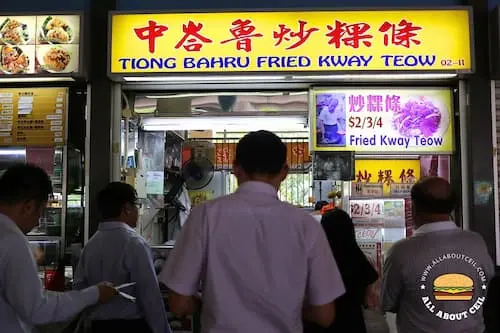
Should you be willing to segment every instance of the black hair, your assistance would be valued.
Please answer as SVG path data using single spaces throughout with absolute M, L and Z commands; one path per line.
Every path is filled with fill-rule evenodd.
M 314 210 L 317 211 L 321 210 L 324 206 L 328 205 L 328 202 L 326 201 L 320 201 L 316 202 L 316 203 L 314 207 Z
M 448 190 L 444 191 L 444 195 L 440 196 L 434 195 L 430 189 L 422 182 L 418 182 L 412 187 L 411 192 L 411 198 L 413 202 L 414 207 L 417 212 L 428 214 L 451 214 L 455 208 L 456 202 L 456 195 L 450 186 Z
M 235 161 L 246 173 L 251 174 L 274 175 L 278 174 L 282 169 L 286 161 L 287 150 L 286 146 L 278 136 L 273 133 L 268 131 L 261 130 L 254 132 L 250 132 L 241 139 L 237 145 Z
M 52 184 L 50 179 L 46 172 L 40 167 L 30 164 L 17 164 L 7 169 L 0 179 L 0 204 L 6 204 L 8 205 L 20 203 L 20 202 L 34 200 L 40 204 L 42 204 L 47 201 L 49 197 L 53 192 Z
M 130 185 L 126 183 L 120 182 L 112 182 L 99 192 L 97 200 L 98 208 L 101 214 L 103 219 L 110 219 L 119 217 L 123 208 L 127 204 L 136 204 L 138 199 L 136 190 Z

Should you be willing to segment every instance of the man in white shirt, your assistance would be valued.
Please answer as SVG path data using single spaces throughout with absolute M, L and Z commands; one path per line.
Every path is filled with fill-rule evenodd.
M 123 291 L 137 298 L 135 303 L 120 296 L 95 310 L 91 315 L 93 333 L 106 332 L 112 332 L 171 333 L 154 266 L 151 251 L 147 243 L 134 229 L 137 224 L 139 209 L 139 204 L 136 191 L 131 185 L 120 182 L 114 182 L 107 185 L 98 195 L 98 206 L 103 219 L 99 224 L 98 231 L 87 243 L 82 253 L 74 278 L 74 288 L 81 289 L 102 280 L 110 281 L 118 285 L 128 283 L 136 283 Z
M 48 197 L 52 192 L 52 187 L 50 179 L 44 171 L 36 166 L 26 165 L 17 165 L 8 169 L 0 179 L 0 331 L 7 333 L 31 333 L 34 326 L 69 320 L 87 307 L 100 302 L 108 302 L 117 292 L 109 283 L 103 283 L 83 290 L 49 295 L 45 293 L 38 275 L 34 257 L 27 239 L 25 235 L 36 226 L 47 203 Z

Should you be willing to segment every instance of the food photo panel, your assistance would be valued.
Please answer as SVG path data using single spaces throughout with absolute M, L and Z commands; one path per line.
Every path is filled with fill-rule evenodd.
M 46 45 L 36 45 L 36 73 L 67 73 L 78 72 L 79 60 L 79 45 L 55 45 L 50 44 Z
M 20 45 L 16 46 L 8 45 L 0 45 L 0 75 L 27 74 L 31 74 L 35 73 L 35 45 Z
M 80 40 L 80 17 L 76 15 L 46 15 L 44 16 L 37 16 L 37 31 L 36 35 L 37 39 L 37 44 L 49 44 L 53 45 L 70 44 L 79 44 Z
M 23 45 L 34 45 L 36 41 L 36 16 L 0 16 L 0 45 L 22 46 Z

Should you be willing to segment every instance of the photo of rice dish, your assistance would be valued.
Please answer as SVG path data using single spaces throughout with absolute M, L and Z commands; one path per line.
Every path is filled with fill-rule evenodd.
M 7 18 L 3 22 L 0 26 L 0 41 L 6 44 L 15 45 L 19 45 L 26 44 L 30 39 L 27 27 L 27 25 L 15 19 Z
M 69 51 L 61 47 L 51 47 L 43 56 L 43 65 L 42 67 L 46 70 L 50 72 L 63 72 L 68 66 L 71 60 L 71 55 Z
M 24 54 L 23 50 L 18 47 L 14 46 L 6 46 L 1 46 L 0 55 L 0 68 L 4 73 L 11 74 L 19 74 L 24 73 L 28 70 L 29 66 L 29 57 L 25 54 Z
M 403 136 L 408 137 L 419 136 L 430 137 L 436 134 L 441 127 L 441 124 L 443 120 L 443 114 L 439 107 L 435 105 L 432 101 L 427 100 L 423 97 L 417 98 L 409 99 L 405 104 L 401 106 L 400 110 L 395 111 L 392 120 L 393 128 Z
M 65 20 L 55 17 L 49 16 L 45 19 L 41 29 L 40 34 L 43 39 L 52 44 L 67 44 L 72 42 L 73 36 L 73 31 L 69 24 Z

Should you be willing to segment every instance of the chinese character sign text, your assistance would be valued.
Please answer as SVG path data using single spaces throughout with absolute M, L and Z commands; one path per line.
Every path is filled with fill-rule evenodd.
M 466 70 L 471 69 L 470 52 L 469 13 L 465 10 L 435 11 L 389 11 L 382 14 L 376 11 L 340 12 L 199 13 L 195 15 L 181 14 L 117 14 L 112 17 L 111 72 L 120 73 L 149 72 L 223 72 L 254 71 L 363 70 L 396 70 L 439 69 Z M 435 23 L 440 21 L 449 22 L 445 27 Z

